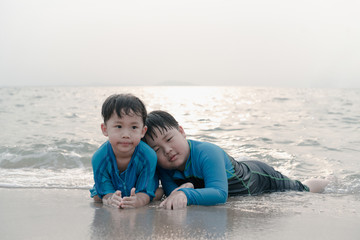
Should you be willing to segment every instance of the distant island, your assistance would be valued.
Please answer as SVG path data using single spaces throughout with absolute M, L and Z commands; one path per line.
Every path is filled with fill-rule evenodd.
M 160 82 L 153 85 L 160 86 L 195 86 L 199 84 L 196 84 L 188 82 L 182 81 L 162 81 L 164 82 Z

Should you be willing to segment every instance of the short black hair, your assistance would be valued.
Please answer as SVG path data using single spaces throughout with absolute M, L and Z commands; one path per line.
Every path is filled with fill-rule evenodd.
M 156 110 L 149 113 L 146 119 L 147 132 L 146 132 L 145 136 L 149 136 L 150 138 L 154 140 L 154 136 L 157 137 L 155 133 L 155 129 L 160 130 L 158 131 L 162 134 L 166 131 L 174 128 L 178 130 L 179 130 L 179 125 L 175 118 L 170 114 L 167 112 L 160 110 Z
M 137 97 L 131 94 L 114 94 L 110 96 L 104 101 L 104 102 L 102 106 L 102 116 L 105 124 L 110 118 L 114 112 L 115 111 L 117 115 L 121 118 L 123 113 L 124 114 L 129 115 L 131 110 L 134 114 L 135 114 L 141 117 L 143 121 L 144 126 L 145 124 L 147 113 L 146 108 L 143 102 Z

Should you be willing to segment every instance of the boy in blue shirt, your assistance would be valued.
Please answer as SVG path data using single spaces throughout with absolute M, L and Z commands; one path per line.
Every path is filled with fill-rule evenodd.
M 314 179 L 304 182 L 304 184 L 299 181 L 290 179 L 266 164 L 258 161 L 244 161 L 238 162 L 231 157 L 221 148 L 211 143 L 187 140 L 184 130 L 178 123 L 169 113 L 162 111 L 153 111 L 147 116 L 146 123 L 148 129 L 145 136 L 145 140 L 156 152 L 158 159 L 158 170 L 164 192 L 168 197 L 160 204 L 167 209 L 173 209 L 185 207 L 188 205 L 213 205 L 227 202 L 228 196 L 239 195 L 254 195 L 269 192 L 284 191 L 289 190 L 319 192 L 323 191 L 328 182 L 327 180 Z
M 135 208 L 143 206 L 149 203 L 155 197 L 155 191 L 158 186 L 158 180 L 154 178 L 157 161 L 156 153 L 145 143 L 140 140 L 147 130 L 145 123 L 147 112 L 143 102 L 138 98 L 130 94 L 116 94 L 108 97 L 102 105 L 102 116 L 105 122 L 101 124 L 101 129 L 104 135 L 108 137 L 108 141 L 103 144 L 95 153 L 92 159 L 92 163 L 95 185 L 90 191 L 95 201 L 101 201 L 105 204 L 119 208 Z

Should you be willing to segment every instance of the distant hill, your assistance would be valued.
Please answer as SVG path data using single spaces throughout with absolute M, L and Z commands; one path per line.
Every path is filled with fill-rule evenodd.
M 162 81 L 164 82 L 160 82 L 154 85 L 159 86 L 194 86 L 198 84 L 189 83 L 191 82 L 179 81 Z

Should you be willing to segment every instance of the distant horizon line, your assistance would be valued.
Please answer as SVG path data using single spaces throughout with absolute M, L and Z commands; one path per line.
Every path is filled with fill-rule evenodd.
M 66 88 L 69 87 L 237 87 L 258 88 L 273 88 L 306 89 L 360 89 L 360 87 L 351 87 L 329 86 L 293 86 L 275 85 L 277 86 L 262 85 L 228 84 L 211 84 L 207 85 L 203 84 L 194 84 L 188 83 L 190 84 L 182 83 L 183 84 L 178 83 L 168 84 L 161 83 L 157 84 L 131 84 L 127 85 L 111 84 L 77 84 L 79 85 L 73 84 L 50 84 L 36 85 L 38 84 L 30 85 L 25 84 L 23 85 L 0 85 L 0 88 L 30 88 L 35 87 L 33 88 L 62 87 Z

